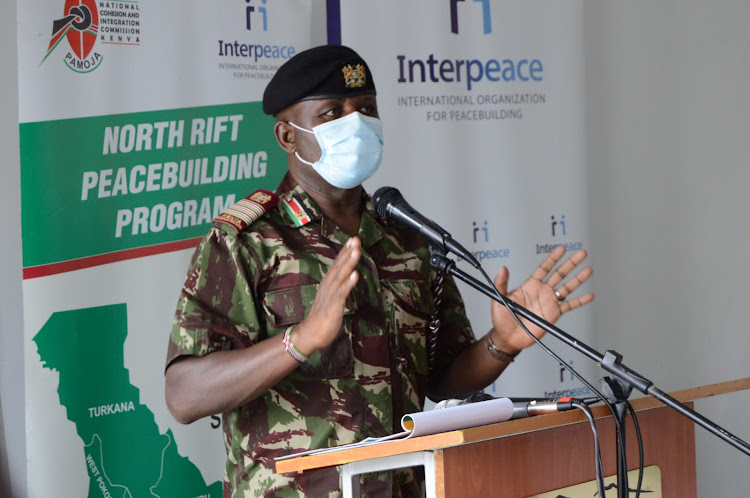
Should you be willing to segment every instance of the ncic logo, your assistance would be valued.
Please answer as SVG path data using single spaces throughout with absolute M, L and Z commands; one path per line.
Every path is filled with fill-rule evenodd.
M 263 6 L 258 6 L 257 8 L 253 5 L 246 5 L 246 12 L 245 16 L 246 20 L 246 30 L 253 30 L 253 18 L 257 19 L 257 15 L 260 15 L 262 18 L 262 30 L 266 32 L 268 28 L 267 15 L 267 10 L 265 6 L 268 0 L 260 0 Z M 252 3 L 253 0 L 244 0 L 248 4 Z M 256 23 L 256 29 L 258 27 Z
M 47 52 L 42 62 L 42 64 L 65 38 L 71 51 L 66 54 L 64 61 L 71 70 L 84 73 L 92 71 L 98 67 L 102 59 L 100 54 L 93 52 L 99 32 L 99 14 L 95 0 L 66 0 L 63 17 L 54 21 L 52 35 Z
M 492 33 L 491 17 L 489 0 L 474 0 L 472 1 L 481 3 L 482 10 L 483 28 L 484 35 Z M 451 28 L 451 32 L 455 34 L 459 34 L 458 17 L 458 2 L 463 2 L 466 0 L 449 0 L 450 6 Z

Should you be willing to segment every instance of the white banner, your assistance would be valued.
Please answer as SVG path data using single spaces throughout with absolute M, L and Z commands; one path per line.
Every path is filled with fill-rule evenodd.
M 588 247 L 588 220 L 585 178 L 582 13 L 582 2 L 458 0 L 405 2 L 352 0 L 342 3 L 342 43 L 356 48 L 372 67 L 385 134 L 384 165 L 367 187 L 372 192 L 382 185 L 396 186 L 412 206 L 444 227 L 454 238 L 475 253 L 486 271 L 493 279 L 501 265 L 509 266 L 511 288 L 520 284 L 556 245 L 564 244 L 573 249 Z M 538 347 L 525 351 L 487 392 L 499 396 L 553 397 L 588 394 L 588 389 Z M 460 285 L 477 336 L 484 335 L 491 325 L 488 298 L 465 285 Z M 586 343 L 591 337 L 589 310 L 579 310 L 562 318 L 557 325 Z M 593 371 L 593 365 L 548 335 L 544 341 L 583 374 Z
M 303 0 L 217 2 L 56 0 L 19 2 L 20 120 L 23 220 L 25 356 L 28 492 L 31 497 L 132 496 L 221 496 L 225 454 L 219 417 L 209 417 L 188 426 L 179 425 L 167 411 L 164 399 L 164 364 L 172 317 L 192 249 L 218 210 L 261 187 L 274 189 L 286 169 L 286 161 L 268 130 L 269 118 L 259 111 L 263 90 L 276 69 L 295 53 L 325 41 L 325 10 Z
M 274 189 L 286 166 L 258 107 L 262 92 L 276 68 L 295 53 L 325 41 L 326 15 L 324 7 L 302 0 L 218 2 L 56 0 L 18 2 L 24 281 L 24 332 L 29 496 L 219 496 L 225 458 L 218 418 L 211 417 L 186 427 L 175 423 L 164 404 L 163 366 L 173 310 L 192 249 L 216 211 L 260 187 Z M 583 156 L 583 83 L 580 3 L 460 1 L 367 2 L 351 0 L 340 5 L 341 41 L 361 53 L 373 69 L 386 136 L 386 160 L 367 190 L 388 184 L 399 188 L 412 205 L 441 224 L 476 254 L 492 277 L 503 264 L 511 268 L 511 285 L 518 285 L 557 243 L 584 248 L 588 239 Z M 536 348 L 525 353 L 489 392 L 501 396 L 552 396 L 584 393 L 579 383 Z M 462 285 L 477 336 L 489 329 L 489 299 Z M 586 342 L 590 336 L 587 310 L 567 316 L 559 325 Z M 563 358 L 585 372 L 586 363 L 559 346 Z M 236 165 L 228 177 L 221 172 Z

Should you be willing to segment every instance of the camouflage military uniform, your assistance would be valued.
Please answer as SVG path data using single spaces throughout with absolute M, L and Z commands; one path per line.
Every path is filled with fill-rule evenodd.
M 428 363 L 425 342 L 427 325 L 433 309 L 432 286 L 435 274 L 429 263 L 426 245 L 414 232 L 381 224 L 368 197 L 362 196 L 365 207 L 358 236 L 362 239 L 362 256 L 357 268 L 361 277 L 347 301 L 342 330 L 332 344 L 312 357 L 261 397 L 222 416 L 228 459 L 225 478 L 225 496 L 339 496 L 340 483 L 336 468 L 290 476 L 274 474 L 274 458 L 299 451 L 340 445 L 401 431 L 401 415 L 422 410 L 428 378 Z M 330 220 L 324 218 L 311 198 L 287 175 L 277 192 L 282 202 L 240 233 L 216 223 L 197 248 L 179 302 L 171 335 L 167 363 L 182 355 L 206 355 L 213 351 L 243 348 L 283 332 L 289 325 L 301 322 L 309 310 L 321 279 L 349 237 Z M 433 370 L 438 373 L 459 352 L 475 340 L 453 279 L 446 277 L 440 315 L 442 323 Z M 366 478 L 361 488 L 370 496 L 411 495 L 416 480 L 410 471 L 396 471 Z M 294 217 L 283 206 L 283 198 L 299 201 L 303 209 Z

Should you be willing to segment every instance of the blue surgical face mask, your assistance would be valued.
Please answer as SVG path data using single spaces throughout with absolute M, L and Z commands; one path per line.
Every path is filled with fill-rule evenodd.
M 320 159 L 313 163 L 306 161 L 295 151 L 296 157 L 302 162 L 312 167 L 325 180 L 330 184 L 341 189 L 349 189 L 357 186 L 372 176 L 377 170 L 382 160 L 383 144 L 383 134 L 381 121 L 377 118 L 366 116 L 358 112 L 353 112 L 341 118 L 316 126 L 311 131 L 289 122 L 295 128 L 315 135 L 322 152 Z

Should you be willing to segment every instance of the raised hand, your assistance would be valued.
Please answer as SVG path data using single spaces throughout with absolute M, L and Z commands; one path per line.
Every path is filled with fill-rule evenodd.
M 347 297 L 356 284 L 358 278 L 358 274 L 355 269 L 361 254 L 360 250 L 361 242 L 358 237 L 352 237 L 344 246 L 334 261 L 331 267 L 321 281 L 319 288 L 308 315 L 293 331 L 293 341 L 298 349 L 308 356 L 316 351 L 329 345 L 335 338 L 341 327 Z
M 558 246 L 534 271 L 530 277 L 519 287 L 509 294 L 510 299 L 550 323 L 554 323 L 565 313 L 590 303 L 594 298 L 594 293 L 588 293 L 572 298 L 568 297 L 574 292 L 592 275 L 593 270 L 588 266 L 576 272 L 576 268 L 587 258 L 587 253 L 584 249 L 576 252 L 556 268 L 566 251 L 564 246 Z M 493 326 L 493 340 L 498 348 L 510 354 L 515 353 L 534 343 L 533 339 L 522 329 L 503 305 L 493 301 L 491 310 Z M 502 267 L 494 282 L 502 294 L 507 296 L 507 289 L 509 273 L 507 267 Z M 522 318 L 523 323 L 536 338 L 544 336 L 544 330 Z

